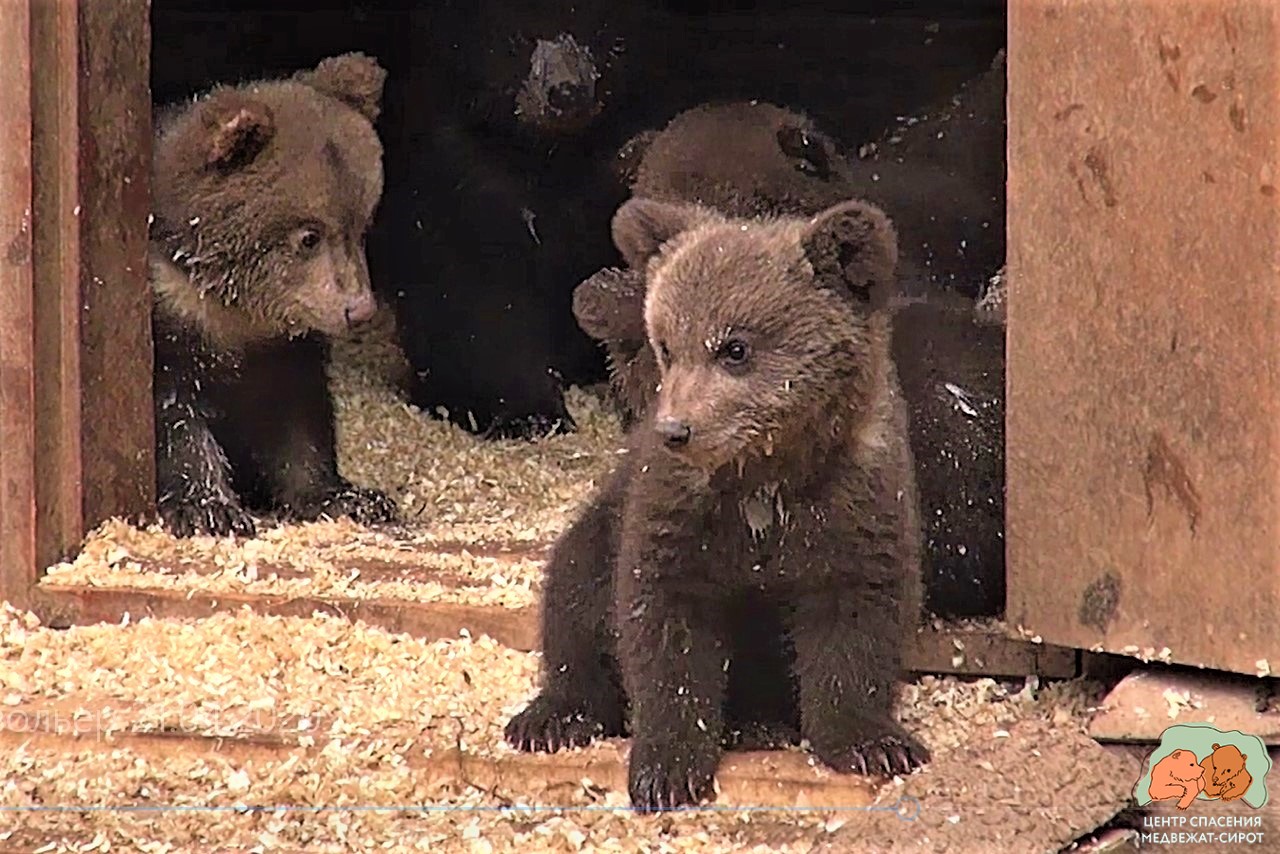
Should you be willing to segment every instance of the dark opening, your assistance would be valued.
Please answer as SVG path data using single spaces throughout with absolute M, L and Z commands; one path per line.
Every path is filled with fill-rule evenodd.
M 385 146 L 386 188 L 368 251 L 374 288 L 397 309 L 402 345 L 415 372 L 407 394 L 429 412 L 441 405 L 466 427 L 493 435 L 522 435 L 543 430 L 563 414 L 562 386 L 598 383 L 607 377 L 602 351 L 574 322 L 573 286 L 611 260 L 607 219 L 626 191 L 610 183 L 618 149 L 645 129 L 660 129 L 679 112 L 702 103 L 757 99 L 805 113 L 835 141 L 852 166 L 859 193 L 884 206 L 899 228 L 904 304 L 898 316 L 894 355 L 913 414 L 912 443 L 920 482 L 928 607 L 947 616 L 997 616 L 1004 607 L 1003 506 L 1003 319 L 978 307 L 1004 262 L 1004 4 L 1002 0 L 845 2 L 588 0 L 534 4 L 480 0 L 449 2 L 316 3 L 231 0 L 199 4 L 154 0 L 152 92 L 158 105 L 185 99 L 216 84 L 288 74 L 354 49 L 376 56 L 389 73 L 379 130 Z

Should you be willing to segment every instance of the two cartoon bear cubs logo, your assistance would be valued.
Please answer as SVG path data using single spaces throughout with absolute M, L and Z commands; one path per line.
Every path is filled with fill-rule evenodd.
M 1185 810 L 1196 800 L 1242 801 L 1255 808 L 1261 808 L 1267 802 L 1266 777 L 1272 765 L 1262 739 L 1237 731 L 1223 732 L 1207 724 L 1178 724 L 1167 728 L 1162 734 L 1160 744 L 1147 758 L 1144 774 L 1133 791 L 1135 798 L 1141 807 L 1154 801 L 1174 801 L 1178 810 Z

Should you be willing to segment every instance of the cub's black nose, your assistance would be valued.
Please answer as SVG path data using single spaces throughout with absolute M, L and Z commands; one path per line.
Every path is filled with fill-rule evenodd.
M 691 435 L 691 429 L 686 423 L 672 418 L 659 418 L 655 424 L 655 429 L 668 447 L 677 448 L 687 445 Z
M 558 112 L 564 113 L 584 109 L 590 101 L 590 92 L 583 86 L 567 83 L 560 83 L 551 87 L 547 94 L 547 102 L 550 107 Z

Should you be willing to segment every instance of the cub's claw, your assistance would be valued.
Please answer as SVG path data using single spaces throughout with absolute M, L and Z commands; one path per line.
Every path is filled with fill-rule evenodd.
M 887 733 L 858 740 L 851 744 L 838 747 L 815 747 L 814 752 L 821 761 L 836 771 L 844 773 L 856 772 L 865 775 L 882 775 L 907 774 L 927 763 L 930 758 L 929 751 L 917 740 L 904 732 L 898 733 Z
M 569 708 L 569 704 L 557 702 L 539 694 L 528 706 L 509 721 L 503 733 L 507 742 L 517 749 L 530 752 L 555 752 L 561 749 L 587 746 L 595 739 L 617 734 L 593 713 L 585 710 Z
M 298 521 L 313 521 L 322 517 L 333 519 L 348 517 L 362 525 L 393 522 L 398 518 L 396 504 L 390 497 L 379 491 L 348 484 L 326 493 L 318 499 L 289 504 L 285 514 L 288 518 Z
M 638 740 L 633 745 L 629 763 L 629 792 L 633 810 L 644 813 L 695 806 L 714 799 L 714 776 L 718 761 L 718 754 L 692 749 L 679 749 L 678 745 L 659 745 Z
M 183 538 L 200 535 L 253 537 L 256 533 L 256 525 L 251 516 L 241 508 L 234 499 L 209 497 L 202 499 L 162 499 L 158 504 L 159 513 L 164 526 L 176 537 Z

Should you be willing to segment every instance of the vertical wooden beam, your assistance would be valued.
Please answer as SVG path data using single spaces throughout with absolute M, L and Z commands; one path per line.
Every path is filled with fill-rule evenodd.
M 32 589 L 43 567 L 73 552 L 87 530 L 109 516 L 138 517 L 153 507 L 154 482 L 149 295 L 146 274 L 151 126 L 149 0 L 6 0 L 0 30 L 0 139 L 0 304 L 0 598 L 27 607 L 39 604 Z
M 78 0 L 79 197 L 80 369 L 82 528 L 91 528 L 110 516 L 134 517 L 150 512 L 154 502 L 154 436 L 151 388 L 152 346 L 146 260 L 150 198 L 151 121 L 149 0 Z
M 33 171 L 34 233 L 33 262 L 35 325 L 35 417 L 37 425 L 34 466 L 37 531 L 36 557 L 42 566 L 75 546 L 82 531 L 80 363 L 80 239 L 79 147 L 78 20 L 77 0 L 38 0 L 31 5 L 30 43 L 33 67 L 40 69 L 39 79 L 33 81 L 31 96 L 33 130 L 31 148 Z
M 36 532 L 34 482 L 34 378 L 32 222 L 31 95 L 30 12 L 27 0 L 7 0 L 0 23 L 0 121 L 0 239 L 0 598 L 22 607 L 35 579 Z

